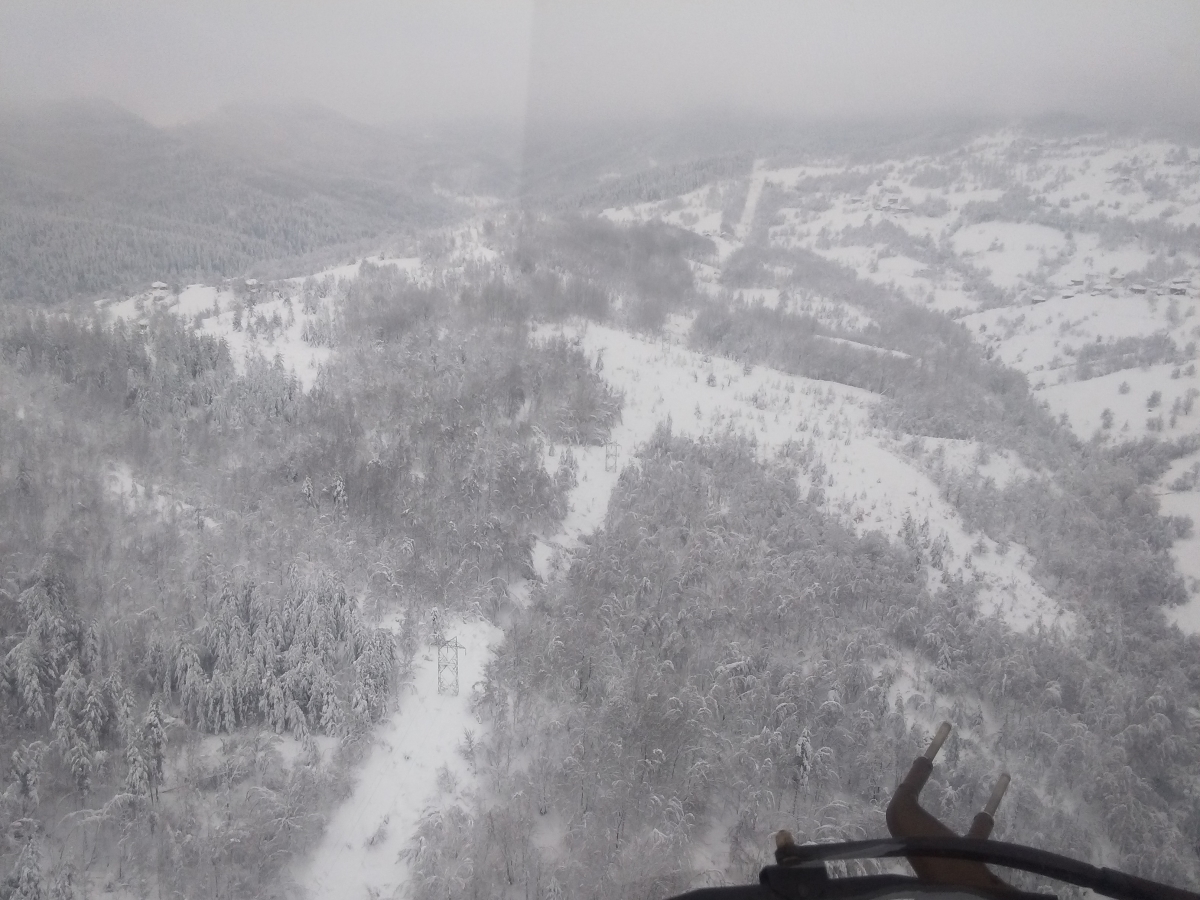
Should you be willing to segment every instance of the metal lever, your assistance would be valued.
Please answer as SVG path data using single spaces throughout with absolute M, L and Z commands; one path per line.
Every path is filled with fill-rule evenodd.
M 914 760 L 906 777 L 897 788 L 886 810 L 886 822 L 890 833 L 896 838 L 921 838 L 958 837 L 953 831 L 920 806 L 919 795 L 932 772 L 933 761 L 950 734 L 952 725 L 943 721 L 923 755 Z M 981 863 L 971 861 L 911 856 L 907 860 L 920 878 L 944 884 L 976 887 L 1001 892 L 1014 892 L 1013 888 L 995 875 Z M 1009 784 L 1009 777 L 1006 773 L 999 780 L 983 811 L 977 814 L 966 836 L 981 839 L 989 837 L 994 827 L 994 814 Z

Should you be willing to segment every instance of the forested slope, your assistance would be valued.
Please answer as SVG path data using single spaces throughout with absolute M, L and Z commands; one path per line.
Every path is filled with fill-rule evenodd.
M 287 890 L 290 860 L 317 839 L 377 721 L 390 712 L 413 650 L 417 623 L 429 608 L 497 610 L 496 578 L 528 569 L 532 532 L 561 518 L 571 467 L 554 478 L 542 465 L 544 441 L 600 441 L 620 406 L 579 352 L 564 344 L 532 345 L 525 326 L 477 316 L 444 292 L 389 280 L 387 269 L 340 288 L 334 359 L 308 393 L 277 364 L 251 361 L 239 375 L 225 344 L 168 315 L 154 314 L 146 330 L 7 310 L 0 321 L 0 513 L 5 521 L 0 611 L 0 755 L 12 764 L 0 800 L 5 826 L 0 852 L 0 896 L 92 896 L 106 884 L 142 893 L 203 887 L 214 896 L 277 895 Z M 113 475 L 131 469 L 132 484 Z
M 446 220 L 446 202 L 432 194 L 429 174 L 391 158 L 385 171 L 368 169 L 334 158 L 326 168 L 269 162 L 271 144 L 245 124 L 238 152 L 207 132 L 159 130 L 114 106 L 100 103 L 74 103 L 5 114 L 0 122 L 0 300 L 51 303 L 82 293 L 133 291 L 155 280 L 175 283 L 238 274 L 259 261 L 296 256 L 397 230 L 436 225 Z M 317 120 L 310 127 L 337 131 L 344 123 Z M 218 134 L 239 128 L 237 120 L 213 131 Z
M 1193 527 L 1187 518 L 1163 516 L 1146 483 L 1191 445 L 1175 442 L 1114 448 L 1080 441 L 1036 399 L 1025 376 L 991 359 L 961 325 L 852 270 L 804 249 L 767 246 L 761 226 L 721 261 L 721 282 L 706 301 L 692 286 L 671 308 L 690 317 L 689 342 L 699 352 L 874 392 L 874 420 L 933 481 L 979 540 L 973 554 L 1029 547 L 1037 583 L 1073 613 L 1073 626 L 1020 633 L 979 609 L 977 579 L 950 576 L 932 539 L 912 522 L 893 535 L 835 520 L 820 490 L 824 471 L 799 440 L 784 458 L 763 464 L 759 448 L 728 435 L 695 442 L 663 430 L 625 469 L 604 525 L 561 583 L 551 583 L 508 629 L 508 641 L 477 701 L 493 737 L 473 754 L 487 788 L 474 805 L 448 801 L 428 817 L 411 856 L 420 896 L 484 896 L 500 886 L 516 895 L 656 896 L 704 883 L 754 877 L 776 828 L 787 827 L 809 841 L 876 836 L 884 831 L 881 806 L 942 715 L 956 723 L 956 736 L 927 800 L 948 823 L 965 826 L 1001 769 L 1012 769 L 1017 787 L 1002 809 L 999 835 L 1186 886 L 1197 879 L 1200 802 L 1191 777 L 1197 763 L 1200 679 L 1195 640 L 1168 626 L 1158 609 L 1188 596 L 1168 550 Z M 1007 453 L 1026 467 L 1004 482 L 948 467 L 924 442 Z M 570 277 L 570 227 L 517 252 L 524 278 Z M 783 295 L 815 297 L 860 312 L 869 323 L 850 331 L 784 305 Z M 779 306 L 733 300 L 734 289 L 774 285 Z M 578 269 L 602 285 L 606 266 L 594 258 Z M 612 278 L 627 310 L 639 291 Z M 651 215 L 626 233 L 659 226 Z
M 649 138 L 625 153 L 603 147 L 573 168 L 569 145 L 544 147 L 523 211 L 489 208 L 463 224 L 420 234 L 421 259 L 365 262 L 325 276 L 224 292 L 198 286 L 184 321 L 164 311 L 182 298 L 116 303 L 127 323 L 0 310 L 0 575 L 0 757 L 12 762 L 1 801 L 0 899 L 112 888 L 146 894 L 198 885 L 214 896 L 281 896 L 339 800 L 427 638 L 432 607 L 489 619 L 506 630 L 461 737 L 469 784 L 438 776 L 418 831 L 396 865 L 417 897 L 652 897 L 702 884 L 752 878 L 781 826 L 807 841 L 881 836 L 886 797 L 942 717 L 956 725 L 925 799 L 950 825 L 963 827 L 1004 768 L 1015 776 L 996 834 L 1185 886 L 1200 879 L 1200 666 L 1197 639 L 1168 626 L 1160 610 L 1187 597 L 1170 551 L 1193 527 L 1185 516 L 1164 516 L 1148 484 L 1193 446 L 1182 438 L 1119 444 L 1077 437 L 974 330 L 912 297 L 827 238 L 781 243 L 782 189 L 749 190 L 737 140 L 642 165 Z M 82 195 L 176 222 L 208 188 L 210 153 L 233 159 L 210 196 L 265 197 L 253 241 L 213 260 L 276 252 L 279 215 L 315 243 L 391 208 L 388 141 L 356 132 L 288 154 L 240 182 L 257 144 L 287 148 L 293 123 L 265 122 L 258 138 L 226 130 L 236 115 L 201 136 L 138 137 L 140 124 L 110 124 L 87 164 L 5 151 L 24 173 L 7 190 L 30 201 L 61 191 L 65 221 Z M 955 137 L 899 127 L 841 137 L 872 167 L 886 148 L 923 152 Z M 858 191 L 879 180 L 874 168 L 791 181 L 805 215 L 827 207 L 822 190 Z M 158 179 L 173 154 L 196 169 L 177 201 L 119 173 L 133 159 Z M 552 538 L 577 499 L 608 510 L 602 530 L 566 548 Z M 951 245 L 866 224 L 844 238 L 900 244 L 932 267 Z M 1040 613 L 1016 625 L 988 598 L 997 572 Z M 287 370 L 285 334 L 328 362 L 306 382 Z M 962 260 L 963 296 L 984 305 L 1000 295 Z M 655 199 L 633 215 L 590 216 L 588 207 Z M 343 183 L 316 173 L 327 158 L 347 159 Z M 708 232 L 722 217 L 750 224 L 735 235 Z M 1081 362 L 1108 360 L 1102 341 Z M 313 206 L 327 186 L 335 207 Z
M 785 826 L 803 840 L 863 839 L 885 833 L 882 805 L 943 714 L 957 729 L 923 801 L 948 823 L 963 828 L 982 803 L 1002 766 L 1014 772 L 1014 788 L 1001 812 L 999 836 L 1113 864 L 1180 884 L 1191 883 L 1197 870 L 1191 843 L 1200 813 L 1190 776 L 1199 758 L 1186 703 L 1196 694 L 1196 670 L 1182 641 L 1129 619 L 1074 642 L 1049 633 L 1015 634 L 977 609 L 972 584 L 945 576 L 934 591 L 927 589 L 921 560 L 928 547 L 898 545 L 877 532 L 857 537 L 797 494 L 793 468 L 803 457 L 762 465 L 750 445 L 729 437 L 694 443 L 662 429 L 622 476 L 603 530 L 572 566 L 568 579 L 546 590 L 508 632 L 509 645 L 478 696 L 478 709 L 491 720 L 493 741 L 479 754 L 491 800 L 480 811 L 451 807 L 427 819 L 415 857 L 419 896 L 490 896 L 500 886 L 537 895 L 662 896 L 711 879 L 752 879 L 765 858 L 770 832 Z

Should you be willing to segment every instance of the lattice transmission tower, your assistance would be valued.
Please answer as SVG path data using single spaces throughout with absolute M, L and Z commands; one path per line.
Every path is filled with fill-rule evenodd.
M 437 645 L 438 685 L 438 694 L 444 694 L 459 695 L 459 651 L 466 649 L 458 641 L 456 637 L 450 637 L 439 634 L 436 639 Z
M 620 444 L 612 440 L 604 442 L 605 456 L 605 471 L 617 471 L 619 467 L 620 457 Z

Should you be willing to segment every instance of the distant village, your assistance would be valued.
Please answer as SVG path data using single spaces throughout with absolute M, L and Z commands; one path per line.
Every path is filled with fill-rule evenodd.
M 1072 279 L 1061 289 L 1060 298 L 1067 299 L 1084 294 L 1092 296 L 1106 295 L 1116 297 L 1124 293 L 1159 297 L 1168 296 L 1185 297 L 1192 296 L 1192 280 L 1188 277 L 1181 277 L 1162 282 L 1128 282 L 1128 277 L 1116 275 L 1108 275 L 1085 279 Z M 1032 302 L 1036 304 L 1044 302 L 1049 298 L 1043 295 L 1032 296 Z

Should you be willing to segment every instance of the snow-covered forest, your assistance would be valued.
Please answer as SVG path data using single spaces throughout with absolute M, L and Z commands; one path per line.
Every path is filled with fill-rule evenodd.
M 61 108 L 0 149 L 7 183 L 0 237 L 0 857 L 0 900 L 85 897 L 648 898 L 755 878 L 779 828 L 807 842 L 884 836 L 884 804 L 941 720 L 956 726 L 923 799 L 944 822 L 965 829 L 1002 769 L 1014 777 L 995 835 L 1178 885 L 1200 884 L 1200 382 L 1200 143 L 1068 123 L 759 135 L 621 144 L 567 167 L 568 149 L 533 145 L 521 180 L 494 155 L 473 167 L 469 141 L 411 151 L 425 168 L 403 177 L 359 157 L 314 189 L 316 161 L 297 156 L 272 175 L 211 165 L 230 151 L 228 121 L 164 135 L 122 111 Z M 127 177 L 46 185 L 81 163 L 28 156 L 45 132 L 108 136 L 80 151 Z M 159 203 L 145 160 L 196 176 Z M 445 690 L 447 641 L 454 641 L 454 691 Z

